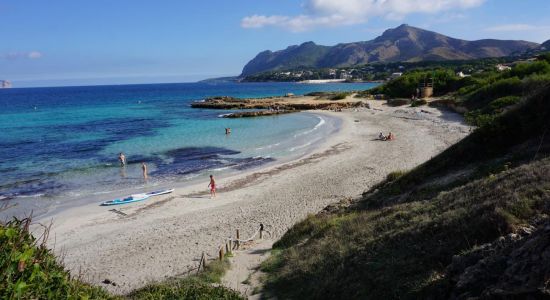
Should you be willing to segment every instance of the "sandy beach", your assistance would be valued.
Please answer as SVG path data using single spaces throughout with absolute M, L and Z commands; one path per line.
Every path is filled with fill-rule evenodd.
M 294 161 L 217 180 L 220 187 L 217 198 L 211 200 L 207 194 L 208 178 L 201 184 L 177 189 L 173 194 L 138 203 L 115 207 L 118 212 L 93 204 L 64 210 L 34 222 L 46 224 L 53 220 L 49 244 L 74 274 L 81 274 L 86 281 L 103 286 L 112 292 L 123 294 L 152 282 L 175 276 L 183 275 L 197 266 L 202 252 L 212 259 L 216 257 L 219 247 L 239 228 L 242 238 L 251 236 L 262 222 L 269 233 L 256 246 L 265 250 L 290 227 L 308 215 L 319 211 L 327 205 L 348 197 L 356 197 L 392 171 L 410 169 L 427 160 L 467 135 L 470 129 L 457 114 L 428 107 L 389 107 L 379 101 L 368 101 L 371 108 L 359 108 L 347 109 L 342 112 L 317 112 L 342 118 L 342 128 L 311 154 Z M 247 277 L 252 264 L 262 259 L 263 254 L 232 259 L 236 262 L 224 280 L 225 285 L 250 294 L 248 287 L 240 283 Z M 396 141 L 386 142 L 377 140 L 378 132 L 396 134 Z M 101 284 L 105 278 L 115 282 L 117 286 Z M 35 225 L 37 231 L 41 226 Z

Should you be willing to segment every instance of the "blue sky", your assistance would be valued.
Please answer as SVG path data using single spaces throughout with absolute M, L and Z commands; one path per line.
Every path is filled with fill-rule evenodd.
M 210 77 L 239 74 L 246 62 L 265 49 L 276 50 L 307 41 L 328 45 L 344 42 L 369 40 L 381 34 L 384 30 L 404 23 L 464 39 L 496 38 L 503 39 L 521 39 L 538 42 L 550 39 L 550 0 L 382 0 L 225 0 L 180 1 L 102 0 L 87 1 L 65 0 L 0 0 L 0 24 L 2 39 L 0 43 L 0 79 L 9 79 L 17 86 L 38 86 L 178 82 L 188 82 Z

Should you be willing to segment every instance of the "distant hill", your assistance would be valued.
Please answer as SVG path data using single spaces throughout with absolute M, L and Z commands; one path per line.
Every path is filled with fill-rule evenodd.
M 231 82 L 235 82 L 239 81 L 239 78 L 236 76 L 228 76 L 224 77 L 210 78 L 207 79 L 201 80 L 198 82 L 205 83 L 222 83 Z
M 541 44 L 541 48 L 543 48 L 548 51 L 550 51 L 550 40 L 547 40 L 547 41 Z
M 295 69 L 300 68 L 326 68 L 345 67 L 376 62 L 387 62 L 406 61 L 410 62 L 430 60 L 434 61 L 443 60 L 458 60 L 491 57 L 500 57 L 540 47 L 537 43 L 515 40 L 504 40 L 486 39 L 474 41 L 469 41 L 453 38 L 434 32 L 403 24 L 398 27 L 386 30 L 382 35 L 370 41 L 338 44 L 334 46 L 326 46 L 318 45 L 313 42 L 307 42 L 300 45 L 291 46 L 283 50 L 273 52 L 268 50 L 260 53 L 244 66 L 241 76 L 246 76 L 267 71 Z

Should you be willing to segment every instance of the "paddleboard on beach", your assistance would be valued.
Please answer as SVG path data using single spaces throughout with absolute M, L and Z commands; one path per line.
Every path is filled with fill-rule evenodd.
M 124 204 L 142 201 L 148 199 L 149 197 L 167 194 L 171 193 L 175 190 L 173 189 L 169 189 L 165 190 L 161 190 L 147 193 L 136 194 L 128 196 L 128 197 L 111 200 L 101 203 L 101 206 L 107 206 Z
M 166 190 L 162 190 L 146 193 L 146 195 L 151 196 L 155 196 L 167 194 L 174 192 L 174 189 L 168 189 Z

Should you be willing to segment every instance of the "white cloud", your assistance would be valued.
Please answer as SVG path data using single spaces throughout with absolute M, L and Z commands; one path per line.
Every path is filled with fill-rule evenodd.
M 37 51 L 33 51 L 28 53 L 27 57 L 31 59 L 37 59 L 42 57 L 42 53 Z
M 407 15 L 413 13 L 425 13 L 429 14 L 456 9 L 467 9 L 481 5 L 486 0 L 425 0 L 421 1 L 403 0 L 306 0 L 304 7 L 304 13 L 297 16 L 286 16 L 276 15 L 272 16 L 260 15 L 249 16 L 242 19 L 241 24 L 242 28 L 260 28 L 268 26 L 275 26 L 284 28 L 293 31 L 304 31 L 317 27 L 338 26 L 365 23 L 372 17 L 381 17 L 389 19 L 401 19 Z
M 0 59 L 12 60 L 27 59 L 38 59 L 42 57 L 43 56 L 41 52 L 35 51 L 32 51 L 28 52 L 11 52 L 3 54 L 0 54 Z
M 283 16 L 269 16 L 257 15 L 254 15 L 243 18 L 241 22 L 241 26 L 244 28 L 260 28 L 269 25 L 275 25 L 286 21 L 290 18 Z

